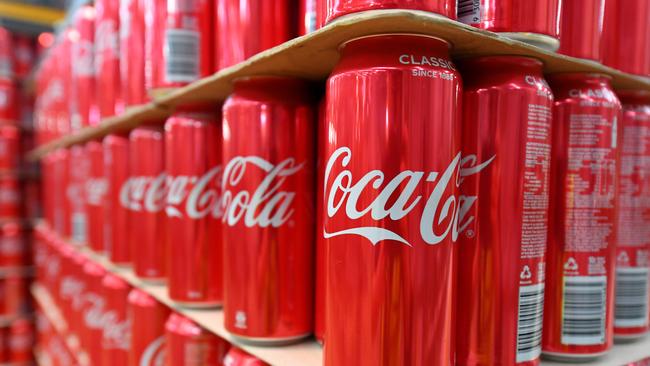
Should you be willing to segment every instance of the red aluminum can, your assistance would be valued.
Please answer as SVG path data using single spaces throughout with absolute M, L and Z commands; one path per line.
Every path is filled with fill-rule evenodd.
M 617 252 L 614 321 L 614 338 L 637 338 L 647 333 L 650 328 L 649 320 L 650 290 L 649 284 L 650 268 L 650 196 L 650 92 L 626 90 L 616 92 L 623 105 L 622 136 L 620 152 L 620 171 L 617 184 L 619 188 L 617 199 L 618 210 L 617 229 Z
M 606 65 L 630 73 L 639 75 L 650 76 L 650 40 L 650 1 L 625 0 L 606 0 L 603 30 L 602 62 Z
M 325 150 L 327 144 L 325 140 L 318 138 L 317 143 L 316 172 L 316 213 L 315 268 L 315 272 L 314 320 L 314 335 L 317 341 L 323 344 L 325 331 L 325 283 L 326 253 L 325 238 L 320 234 L 323 230 L 323 215 L 324 185 L 325 159 L 326 161 Z M 325 136 L 327 126 L 326 119 L 326 98 L 322 97 L 318 107 L 318 122 L 316 136 Z
M 77 243 L 81 243 L 85 244 L 87 240 L 87 218 L 85 198 L 85 187 L 90 166 L 87 157 L 85 149 L 82 145 L 74 145 L 69 148 L 69 158 L 68 162 L 69 166 L 67 170 L 69 174 L 67 189 L 65 193 L 68 204 L 70 217 L 69 220 L 70 228 L 67 230 L 70 234 L 72 240 Z
M 144 81 L 145 91 L 147 98 L 151 96 L 150 91 L 156 87 L 164 66 L 162 63 L 164 51 L 165 23 L 167 19 L 167 0 L 140 0 L 144 19 Z
M 86 284 L 83 299 L 83 307 L 81 311 L 83 322 L 79 336 L 82 347 L 88 354 L 92 365 L 100 365 L 101 360 L 104 322 L 104 315 L 106 311 L 107 303 L 104 293 L 102 283 L 103 278 L 106 274 L 105 268 L 99 264 L 93 261 L 87 261 L 83 267 L 83 273 Z
M 254 77 L 235 81 L 233 93 L 223 106 L 223 137 L 222 160 L 224 164 L 222 195 L 224 262 L 224 312 L 226 329 L 236 337 L 259 343 L 287 343 L 304 337 L 312 331 L 312 308 L 313 294 L 312 271 L 314 230 L 315 112 L 309 84 L 299 79 L 278 77 Z
M 557 52 L 566 55 L 581 58 L 591 59 L 596 61 L 600 61 L 603 19 L 605 6 L 605 0 L 571 0 L 561 2 L 560 27 L 560 46 Z
M 130 216 L 128 211 L 120 202 L 129 177 L 129 141 L 127 136 L 118 134 L 111 134 L 103 139 L 104 172 L 107 184 L 106 199 L 107 203 L 104 208 L 104 248 L 109 258 L 114 264 L 127 265 L 131 263 L 132 255 L 129 238 L 129 222 Z
M 128 366 L 163 366 L 165 358 L 164 350 L 165 328 L 165 321 L 169 316 L 170 312 L 169 308 L 141 290 L 135 288 L 128 294 L 129 310 L 129 316 L 131 327 L 131 340 Z
M 128 365 L 130 349 L 131 342 L 131 327 L 130 320 L 128 316 L 128 295 L 131 290 L 131 286 L 121 278 L 108 272 L 102 280 L 103 294 L 106 302 L 106 306 L 102 321 L 103 329 L 101 347 L 101 364 L 106 365 Z
M 8 363 L 10 361 L 9 358 L 10 357 L 9 352 L 9 329 L 5 327 L 0 327 L 0 362 L 4 363 Z
M 43 157 L 40 161 L 41 180 L 43 184 L 41 186 L 41 195 L 43 199 L 42 203 L 43 205 L 43 218 L 49 229 L 55 229 L 55 221 L 56 211 L 54 190 L 55 182 L 55 177 L 56 153 L 49 153 Z
M 107 196 L 108 183 L 104 171 L 104 150 L 101 141 L 91 141 L 85 144 L 85 157 L 89 163 L 87 178 L 85 184 L 85 198 L 87 221 L 87 242 L 90 248 L 98 253 L 105 253 L 104 240 L 105 218 L 104 208 L 108 205 Z
M 119 0 L 119 35 L 120 39 L 119 52 L 119 63 L 121 94 L 126 106 L 131 106 L 145 103 L 149 99 L 146 97 L 145 84 L 145 54 L 144 50 L 145 40 L 145 25 L 144 0 Z
M 323 2 L 326 0 L 300 0 L 299 6 L 298 27 L 298 35 L 305 35 L 313 32 L 321 27 L 318 17 L 319 17 L 319 2 Z
M 464 78 L 463 117 L 463 157 L 460 163 L 460 178 L 461 186 L 458 250 L 458 277 L 456 343 L 457 362 L 461 365 L 538 365 L 541 348 L 543 312 L 545 255 L 547 239 L 552 113 L 553 95 L 543 76 L 543 64 L 536 59 L 514 56 L 492 56 L 466 60 L 461 64 Z
M 572 360 L 589 360 L 607 352 L 612 346 L 613 331 L 615 243 L 616 239 L 616 194 L 618 123 L 621 119 L 621 105 L 610 86 L 609 76 L 596 74 L 573 73 L 551 75 L 549 79 L 555 95 L 551 179 L 547 266 L 544 313 L 543 351 L 546 356 Z
M 541 47 L 553 51 L 557 50 L 559 46 L 558 36 L 559 32 L 558 19 L 560 11 L 560 0 L 541 0 L 529 1 L 507 0 L 458 0 L 458 21 L 482 29 L 499 33 L 504 36 Z
M 130 245 L 133 252 L 134 273 L 143 280 L 162 281 L 166 278 L 167 252 L 167 238 L 165 234 L 165 227 L 166 179 L 164 157 L 164 132 L 162 127 L 140 127 L 133 130 L 129 135 L 130 157 L 130 177 L 123 187 L 120 197 L 122 206 L 129 210 Z
M 320 138 L 325 139 L 324 206 L 323 234 L 327 253 L 325 268 L 326 284 L 324 365 L 452 365 L 454 357 L 454 269 L 457 220 L 460 212 L 456 177 L 460 161 L 460 113 L 461 79 L 449 57 L 449 44 L 437 38 L 417 35 L 396 34 L 364 37 L 349 42 L 342 47 L 341 59 L 327 82 L 326 133 Z M 357 335 L 373 334 L 372 340 Z
M 95 76 L 93 51 L 94 43 L 95 8 L 89 3 L 78 8 L 74 16 L 73 25 L 74 28 L 70 34 L 71 42 L 72 40 L 70 57 L 71 63 L 71 85 L 70 94 L 68 99 L 70 111 L 70 128 L 74 131 L 91 124 L 96 124 L 98 121 L 94 104 L 95 100 L 94 96 L 95 92 Z
M 123 108 L 123 102 L 121 98 L 120 78 L 119 31 L 119 11 L 120 1 L 116 0 L 97 0 L 94 2 L 96 11 L 96 19 L 94 39 L 94 65 L 96 73 L 96 99 L 100 118 L 104 118 L 119 114 Z
M 68 323 L 69 330 L 73 333 L 78 334 L 82 328 L 83 320 L 81 314 L 85 302 L 84 298 L 87 285 L 84 275 L 83 268 L 88 261 L 87 257 L 76 250 L 70 245 L 64 242 L 59 242 L 59 248 L 62 259 L 62 267 L 58 293 L 59 306 L 61 307 L 62 312 Z
M 26 318 L 22 318 L 12 322 L 9 328 L 9 360 L 11 364 L 17 365 L 21 364 L 28 365 L 32 364 L 34 360 L 34 356 L 33 349 L 35 342 L 34 326 L 32 321 Z
M 164 89 L 183 86 L 202 77 L 206 77 L 212 74 L 214 64 L 212 58 L 214 54 L 213 24 L 214 0 L 167 0 L 165 9 L 157 5 L 154 11 L 165 14 L 159 16 L 163 19 L 162 28 L 154 31 L 162 31 L 162 37 L 156 36 L 152 38 L 163 43 L 151 45 L 154 54 L 150 55 L 152 63 L 156 63 L 152 70 L 152 89 Z
M 14 70 L 13 60 L 12 55 L 14 50 L 13 43 L 10 31 L 4 27 L 0 27 L 0 78 L 5 79 L 9 79 L 13 78 Z
M 167 321 L 165 325 L 165 366 L 175 366 L 179 365 L 188 366 L 221 366 L 225 355 L 227 353 L 229 346 L 228 342 L 209 332 L 199 326 L 191 320 L 177 313 L 172 313 Z
M 31 309 L 31 300 L 29 288 L 31 281 L 26 277 L 16 274 L 9 274 L 4 278 L 0 279 L 0 298 L 2 302 L 0 305 L 0 315 L 12 317 L 29 313 Z
M 389 9 L 405 9 L 426 11 L 442 15 L 452 19 L 456 19 L 456 7 L 457 5 L 455 0 L 320 0 L 327 2 L 326 17 L 326 23 L 329 23 L 337 18 L 348 14 L 370 10 Z M 460 0 L 461 4 L 464 1 Z
M 235 347 L 231 347 L 226 355 L 223 360 L 223 366 L 268 366 L 268 364 L 253 356 Z
M 0 171 L 14 171 L 19 168 L 20 156 L 20 144 L 21 136 L 20 131 L 17 127 L 8 125 L 2 125 L 0 128 Z
M 27 265 L 31 254 L 29 249 L 27 246 L 26 233 L 22 225 L 19 221 L 9 221 L 0 223 L 0 267 L 19 267 Z
M 5 219 L 14 218 L 18 218 L 22 216 L 22 199 L 20 183 L 18 176 L 15 174 L 7 174 L 5 175 L 0 175 L 0 218 Z
M 61 236 L 66 237 L 70 237 L 70 210 L 67 192 L 69 180 L 69 172 L 68 174 L 70 154 L 68 149 L 62 148 L 53 152 L 52 180 L 52 184 L 50 191 L 53 198 L 52 203 L 54 212 L 53 221 L 53 228 L 55 232 Z M 2 188 L 2 182 L 0 179 L 0 191 Z M 0 205 L 0 212 L 2 212 L 2 205 Z M 0 198 L 1 203 L 1 195 Z
M 30 37 L 22 35 L 14 35 L 13 40 L 13 67 L 15 76 L 19 78 L 26 78 L 34 66 L 35 54 L 35 45 L 33 41 Z
M 229 47 L 218 47 L 217 54 L 217 60 L 218 70 L 237 64 L 260 52 L 278 45 L 294 37 L 297 31 L 296 13 L 298 8 L 293 0 L 249 0 L 245 1 L 235 0 L 217 0 L 218 16 L 216 28 L 217 40 L 216 45 L 229 45 Z
M 4 120 L 1 122 L 17 123 L 18 113 L 17 92 L 16 87 L 14 83 L 11 79 L 4 79 L 0 78 L 0 120 Z
M 221 114 L 217 106 L 213 110 L 201 112 L 177 112 L 169 118 L 165 124 L 165 160 L 168 190 L 166 211 L 167 219 L 166 227 L 169 246 L 168 288 L 170 298 L 181 305 L 195 307 L 213 307 L 221 304 L 223 300 L 223 269 L 222 256 L 221 209 L 219 205 L 221 196 Z

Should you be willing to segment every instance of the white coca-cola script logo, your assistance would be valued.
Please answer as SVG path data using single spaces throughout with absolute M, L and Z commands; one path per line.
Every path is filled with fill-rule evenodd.
M 220 204 L 220 192 L 221 166 L 217 165 L 200 177 L 180 176 L 168 177 L 166 184 L 168 190 L 166 212 L 169 217 L 183 217 L 181 204 L 185 203 L 185 212 L 188 217 L 194 219 L 200 219 L 210 215 L 215 218 L 220 218 L 222 215 Z
M 118 34 L 117 27 L 114 20 L 110 19 L 105 19 L 97 24 L 95 32 L 95 66 L 96 70 L 100 70 L 104 61 L 105 53 L 113 59 L 117 59 L 118 55 Z
M 130 319 L 124 319 L 120 318 L 117 312 L 110 310 L 103 314 L 102 320 L 103 324 L 103 347 L 106 349 L 115 349 L 128 350 L 130 349 L 131 335 L 130 328 L 131 330 L 131 324 Z
M 163 366 L 165 358 L 164 346 L 165 336 L 160 336 L 160 337 L 151 342 L 146 348 L 143 353 L 138 366 Z
M 465 217 L 476 200 L 475 196 L 443 196 L 451 183 L 459 187 L 464 177 L 478 173 L 486 167 L 494 160 L 495 156 L 478 165 L 476 155 L 469 155 L 461 159 L 460 151 L 443 172 L 430 172 L 406 170 L 389 179 L 381 170 L 371 170 L 355 182 L 351 170 L 343 169 L 333 180 L 330 176 L 336 164 L 343 168 L 348 166 L 352 158 L 352 153 L 349 147 L 340 147 L 330 157 L 325 170 L 324 192 L 326 211 L 329 218 L 334 217 L 343 206 L 347 219 L 356 220 L 369 214 L 374 221 L 388 219 L 398 221 L 410 214 L 423 201 L 423 197 L 415 194 L 421 184 L 433 183 L 433 189 L 420 211 L 420 234 L 425 243 L 432 245 L 440 243 L 451 232 L 453 241 L 473 221 L 474 217 Z M 396 232 L 376 226 L 346 228 L 334 231 L 323 230 L 324 239 L 345 235 L 357 235 L 366 238 L 374 245 L 382 241 L 393 240 L 412 247 L 411 243 Z M 359 208 L 359 197 L 368 189 L 378 191 L 377 195 L 367 207 Z M 435 229 L 447 220 L 446 227 Z M 392 197 L 397 194 L 397 198 Z
M 166 189 L 166 175 L 163 173 L 156 177 L 149 177 L 143 176 L 135 177 L 131 177 L 125 181 L 120 190 L 119 200 L 121 205 L 129 210 L 138 212 L 145 211 L 154 213 L 160 211 L 165 207 Z
M 82 298 L 82 293 L 85 287 L 84 283 L 78 279 L 72 276 L 66 276 L 61 279 L 60 285 L 60 295 L 63 300 L 71 300 L 72 309 L 77 310 L 81 308 L 83 303 Z
M 230 226 L 236 225 L 243 217 L 245 226 L 250 227 L 256 226 L 263 227 L 278 227 L 287 222 L 294 212 L 292 205 L 296 193 L 280 190 L 283 184 L 287 178 L 295 174 L 304 167 L 304 163 L 298 164 L 294 158 L 288 158 L 275 165 L 259 157 L 253 156 L 244 157 L 238 156 L 229 161 L 224 170 L 223 179 L 223 192 L 222 205 L 224 209 L 223 222 Z M 245 175 L 249 162 L 252 167 L 263 170 L 266 175 L 254 192 L 240 191 L 235 194 L 232 191 L 241 181 Z
M 88 178 L 85 185 L 86 201 L 87 204 L 95 206 L 103 206 L 104 202 L 104 198 L 107 192 L 108 184 L 107 180 L 104 178 Z

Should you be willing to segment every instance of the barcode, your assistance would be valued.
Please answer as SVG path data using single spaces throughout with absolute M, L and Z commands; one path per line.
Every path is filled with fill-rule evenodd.
M 480 0 L 459 0 L 458 3 L 457 16 L 459 21 L 466 24 L 475 24 L 480 22 L 481 18 L 481 9 Z
M 86 236 L 87 232 L 87 224 L 86 215 L 83 213 L 73 213 L 71 218 L 72 230 L 72 237 L 74 241 L 81 243 L 85 243 L 87 238 Z
M 607 280 L 606 276 L 575 276 L 575 277 L 564 277 L 563 304 L 562 335 L 562 344 L 575 345 L 587 345 L 604 344 L 605 338 L 606 298 Z
M 199 45 L 200 37 L 198 32 L 194 31 L 179 29 L 168 29 L 165 34 L 165 45 L 164 49 L 165 57 L 165 80 L 168 82 L 190 82 L 199 78 L 199 66 L 200 54 Z
M 616 327 L 626 328 L 627 327 L 641 327 L 647 325 L 648 321 L 648 289 L 649 269 L 640 267 L 638 268 L 625 267 L 616 269 L 615 308 L 615 318 L 614 323 Z
M 543 316 L 544 284 L 525 286 L 520 287 L 519 294 L 518 319 L 517 328 L 517 345 L 516 362 L 521 362 L 530 361 L 538 358 L 541 353 L 541 345 Z

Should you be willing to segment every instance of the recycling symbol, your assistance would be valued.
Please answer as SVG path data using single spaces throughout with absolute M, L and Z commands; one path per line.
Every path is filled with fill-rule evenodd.
M 520 274 L 520 279 L 525 280 L 530 279 L 532 276 L 532 274 L 528 265 L 525 265 L 522 270 Z
M 626 251 L 623 251 L 618 255 L 617 260 L 618 264 L 624 264 L 624 265 L 629 263 L 629 257 Z
M 570 257 L 565 264 L 564 267 L 565 270 L 574 271 L 578 269 L 578 265 L 576 261 L 573 257 Z

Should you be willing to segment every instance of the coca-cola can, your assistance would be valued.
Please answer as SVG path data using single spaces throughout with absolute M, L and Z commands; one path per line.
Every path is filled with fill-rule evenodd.
M 0 27 L 0 78 L 5 79 L 9 79 L 13 78 L 14 74 L 14 70 L 13 59 L 12 55 L 14 50 L 12 38 L 11 33 L 8 29 L 4 27 Z
M 110 134 L 103 139 L 104 175 L 107 183 L 106 198 L 104 209 L 104 248 L 108 257 L 116 265 L 130 265 L 132 258 L 132 250 L 129 238 L 129 222 L 130 216 L 128 210 L 122 203 L 122 195 L 127 193 L 126 189 L 129 176 L 129 141 L 127 135 L 117 134 Z
M 25 229 L 20 221 L 12 220 L 0 223 L 0 267 L 18 267 L 25 266 L 28 262 L 31 255 L 31 252 L 26 239 L 26 233 Z
M 35 44 L 32 38 L 25 35 L 13 35 L 13 63 L 14 75 L 19 78 L 26 78 L 34 66 L 35 54 Z
M 145 92 L 148 99 L 151 90 L 155 89 L 164 66 L 162 63 L 164 51 L 163 49 L 165 34 L 165 23 L 167 19 L 167 0 L 138 0 L 141 1 L 138 6 L 141 7 L 141 12 L 144 18 L 144 82 Z
M 131 247 L 133 254 L 133 266 L 135 274 L 140 278 L 144 280 L 161 282 L 166 278 L 167 256 L 167 238 L 165 234 L 165 228 L 166 180 L 164 156 L 164 131 L 162 127 L 138 127 L 129 134 L 130 156 L 130 176 L 123 188 L 125 194 L 121 195 L 121 204 L 129 210 L 130 218 L 129 223 Z
M 123 108 L 123 101 L 121 98 L 120 76 L 119 33 L 119 13 L 120 1 L 116 0 L 94 0 L 96 13 L 94 41 L 94 65 L 96 76 L 96 100 L 100 118 L 104 118 L 119 114 Z
M 104 172 L 104 149 L 101 141 L 90 141 L 85 144 L 85 158 L 89 163 L 88 172 L 85 184 L 84 199 L 87 221 L 87 243 L 89 247 L 97 253 L 101 254 L 105 253 L 104 239 L 105 219 L 105 215 L 104 208 L 110 204 L 107 200 L 108 181 Z
M 556 98 L 553 113 L 553 135 L 547 267 L 544 314 L 543 351 L 546 356 L 571 360 L 588 360 L 606 353 L 611 348 L 613 336 L 614 270 L 616 251 L 616 193 L 618 124 L 621 119 L 621 105 L 611 88 L 609 76 L 595 74 L 569 73 L 550 75 L 549 80 Z
M 153 38 L 164 42 L 160 44 L 155 44 L 151 46 L 154 52 L 151 60 L 157 64 L 153 71 L 152 87 L 155 93 L 170 88 L 183 86 L 200 78 L 210 76 L 213 72 L 214 23 L 213 25 L 215 0 L 167 0 L 165 18 L 162 31 L 164 36 Z M 161 12 L 164 10 L 156 8 L 155 11 Z
M 94 55 L 94 40 L 95 36 L 94 31 L 96 13 L 94 6 L 90 4 L 85 4 L 78 8 L 73 18 L 73 29 L 69 36 L 71 40 L 70 56 L 71 64 L 71 77 L 70 94 L 68 99 L 70 112 L 70 128 L 74 131 L 86 126 L 98 123 L 98 118 L 95 103 L 95 82 Z
M 616 339 L 637 338 L 647 333 L 650 328 L 649 319 L 650 289 L 649 285 L 650 267 L 650 198 L 650 92 L 646 91 L 621 90 L 616 92 L 622 103 L 623 113 L 621 122 L 622 130 L 620 154 L 620 165 L 617 184 L 619 188 L 617 196 L 618 217 L 617 222 L 617 242 L 614 324 L 614 335 Z
M 557 50 L 560 45 L 558 19 L 560 11 L 560 0 L 513 1 L 509 0 L 459 0 L 458 5 L 457 17 L 460 22 L 482 29 L 498 33 L 503 36 L 531 44 L 552 51 Z
M 313 32 L 318 29 L 322 26 L 319 22 L 319 8 L 319 2 L 324 2 L 324 0 L 300 0 L 299 4 L 298 21 L 298 35 L 305 35 Z
M 57 298 L 62 312 L 68 323 L 69 330 L 74 334 L 78 334 L 82 331 L 83 320 L 81 314 L 84 304 L 84 294 L 87 285 L 83 270 L 84 265 L 88 262 L 87 256 L 74 249 L 71 245 L 63 241 L 59 241 L 59 252 L 61 256 L 62 267 L 60 280 L 57 284 L 59 287 L 57 294 Z
M 326 254 L 325 238 L 321 234 L 323 230 L 324 187 L 325 159 L 326 161 L 325 151 L 327 144 L 325 139 L 317 138 L 316 175 L 316 215 L 315 248 L 315 265 L 314 284 L 315 288 L 314 303 L 314 336 L 319 343 L 323 344 L 325 331 L 325 302 L 326 298 L 325 291 L 325 282 Z M 326 117 L 326 98 L 322 97 L 318 105 L 317 137 L 324 136 L 327 128 Z
M 21 136 L 20 131 L 17 127 L 9 125 L 0 125 L 0 171 L 15 171 L 19 167 L 21 148 Z
M 650 76 L 650 40 L 650 2 L 646 1 L 612 0 L 606 0 L 602 40 L 602 62 L 606 65 L 630 73 L 639 75 Z
M 33 322 L 26 318 L 21 318 L 12 322 L 9 328 L 9 363 L 16 365 L 30 365 L 34 360 L 34 356 L 33 349 L 35 341 L 34 326 Z
M 572 0 L 561 2 L 560 25 L 560 45 L 557 52 L 565 55 L 599 61 L 601 54 L 601 45 L 605 0 Z
M 209 332 L 181 314 L 173 312 L 169 317 L 165 325 L 165 357 L 166 361 L 165 365 L 170 366 L 180 365 L 189 366 L 222 365 L 222 361 L 230 346 L 228 342 Z
M 268 364 L 236 347 L 231 347 L 227 354 L 225 356 L 223 360 L 223 366 L 268 366 Z
M 70 151 L 64 147 L 53 152 L 52 179 L 52 186 L 50 190 L 52 195 L 53 215 L 53 228 L 56 233 L 64 237 L 68 237 L 71 235 L 70 228 L 71 228 L 70 221 L 71 216 L 69 202 L 67 192 L 69 181 L 69 174 L 68 170 L 70 166 Z M 0 206 L 0 212 L 2 212 L 1 205 Z M 1 179 L 0 181 L 0 190 L 1 188 Z
M 456 19 L 456 9 L 457 5 L 455 0 L 320 0 L 327 2 L 326 17 L 326 22 L 328 23 L 344 15 L 370 10 L 391 9 L 405 9 L 425 11 L 434 13 L 445 16 L 451 19 Z
M 53 230 L 55 227 L 56 206 L 55 205 L 55 179 L 56 153 L 49 153 L 40 160 L 41 181 L 42 183 L 41 188 L 41 192 L 43 208 L 43 221 L 47 224 L 48 230 Z
M 93 261 L 87 261 L 83 267 L 84 279 L 86 283 L 83 298 L 84 305 L 82 309 L 81 314 L 83 321 L 79 336 L 82 348 L 86 351 L 92 365 L 100 365 L 102 357 L 103 340 L 104 316 L 107 307 L 106 305 L 107 301 L 104 295 L 102 283 L 103 278 L 106 274 L 106 269 L 98 263 Z
M 145 85 L 145 54 L 144 50 L 145 40 L 145 25 L 144 0 L 119 0 L 119 35 L 120 39 L 119 52 L 119 63 L 121 94 L 126 106 L 131 106 L 144 103 L 148 100 L 146 96 Z
M 341 58 L 327 82 L 326 131 L 320 138 L 325 140 L 323 227 L 319 235 L 323 235 L 327 253 L 325 266 L 326 286 L 326 312 L 324 362 L 326 366 L 349 364 L 448 365 L 453 363 L 454 347 L 453 329 L 454 317 L 455 246 L 460 208 L 456 178 L 460 165 L 460 115 L 461 79 L 449 57 L 449 43 L 437 38 L 421 35 L 394 34 L 364 37 L 350 41 L 342 47 Z M 375 334 L 370 343 L 359 334 Z M 377 324 L 385 324 L 381 332 L 377 332 Z M 391 352 L 386 352 L 386 344 L 391 344 Z
M 128 294 L 129 312 L 129 316 L 131 328 L 131 340 L 128 366 L 160 366 L 164 365 L 165 357 L 164 351 L 165 343 L 165 323 L 170 313 L 170 309 L 143 291 L 135 288 Z
M 16 86 L 14 82 L 10 79 L 5 79 L 0 77 L 0 121 L 7 123 L 15 124 L 18 116 L 17 93 Z
M 246 6 L 242 6 L 240 0 L 217 0 L 218 14 L 216 25 L 217 44 L 222 46 L 217 49 L 217 60 L 218 70 L 237 64 L 260 52 L 278 45 L 294 37 L 297 31 L 296 12 L 297 5 L 291 0 L 278 0 L 274 1 L 260 0 L 251 0 L 246 2 Z
M 31 279 L 20 274 L 10 273 L 5 277 L 0 279 L 0 297 L 1 301 L 0 306 L 0 316 L 14 317 L 20 315 L 28 314 L 32 307 L 31 299 L 29 290 Z
M 460 163 L 459 178 L 461 185 L 458 249 L 458 277 L 456 343 L 457 362 L 462 365 L 478 365 L 487 362 L 503 365 L 538 365 L 540 358 L 544 299 L 544 276 L 547 239 L 550 160 L 553 95 L 543 76 L 543 64 L 536 59 L 514 56 L 490 56 L 467 60 L 460 63 L 464 81 L 463 112 L 463 156 Z
M 67 188 L 65 193 L 69 209 L 69 221 L 70 227 L 66 232 L 70 233 L 70 237 L 74 242 L 86 244 L 87 238 L 87 216 L 85 198 L 85 187 L 87 180 L 90 167 L 90 163 L 87 157 L 85 148 L 81 145 L 74 145 L 69 148 L 69 157 L 68 162 L 69 166 L 67 170 L 69 175 Z
M 127 365 L 129 361 L 129 355 L 131 348 L 131 328 L 130 319 L 128 316 L 128 297 L 131 287 L 125 280 L 111 273 L 107 273 L 102 280 L 103 293 L 106 303 L 105 310 L 102 321 L 101 364 L 106 365 Z
M 18 175 L 14 173 L 7 174 L 0 174 L 0 219 L 20 218 L 22 215 L 22 198 L 20 182 Z
M 312 331 L 313 293 L 313 260 L 315 195 L 314 191 L 316 114 L 309 84 L 299 79 L 280 77 L 255 77 L 235 80 L 233 93 L 223 106 L 223 135 L 222 160 L 224 165 L 222 194 L 224 262 L 224 313 L 226 329 L 235 336 L 250 342 L 263 343 L 288 343 L 304 337 Z
M 166 230 L 169 247 L 168 288 L 170 298 L 180 305 L 194 307 L 212 307 L 220 305 L 223 300 L 223 273 L 220 199 L 221 195 L 221 114 L 217 106 L 203 111 L 188 112 L 178 111 L 166 120 L 165 127 L 165 168 L 167 175 L 167 204 L 165 210 L 167 217 Z

